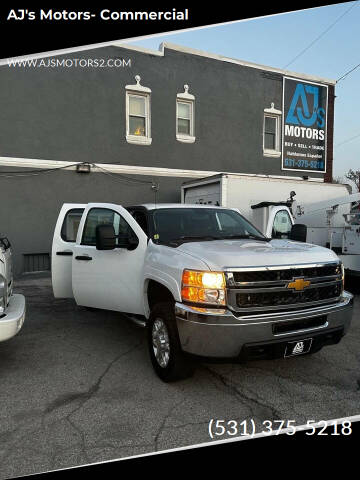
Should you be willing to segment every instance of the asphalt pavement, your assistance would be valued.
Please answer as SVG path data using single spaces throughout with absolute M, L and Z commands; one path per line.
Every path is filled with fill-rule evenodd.
M 316 354 L 287 359 L 251 361 L 241 364 L 199 364 L 193 378 L 170 384 L 162 383 L 153 371 L 146 346 L 145 330 L 115 312 L 91 311 L 77 306 L 73 300 L 53 299 L 50 277 L 34 275 L 21 277 L 15 284 L 15 292 L 25 294 L 27 303 L 27 316 L 21 332 L 14 338 L 0 345 L 0 400 L 1 404 L 0 453 L 0 479 L 119 458 L 210 441 L 208 425 L 212 419 L 239 422 L 253 420 L 260 430 L 266 420 L 293 420 L 297 426 L 311 420 L 319 421 L 360 414 L 360 296 L 356 295 L 353 321 L 349 332 L 338 345 L 326 347 Z M 230 429 L 223 436 L 215 438 L 230 438 Z

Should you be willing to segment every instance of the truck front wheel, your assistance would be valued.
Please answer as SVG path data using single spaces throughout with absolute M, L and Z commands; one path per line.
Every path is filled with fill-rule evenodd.
M 181 348 L 176 322 L 174 310 L 174 304 L 170 302 L 163 302 L 155 305 L 152 309 L 148 325 L 148 344 L 151 361 L 158 376 L 165 382 L 171 382 L 191 376 L 194 370 L 193 365 L 190 360 L 184 353 Z

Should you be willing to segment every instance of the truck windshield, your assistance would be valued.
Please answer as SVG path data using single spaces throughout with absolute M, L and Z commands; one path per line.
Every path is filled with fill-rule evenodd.
M 158 243 L 162 243 L 169 244 L 173 243 L 178 244 L 189 241 L 205 241 L 227 239 L 235 239 L 250 238 L 265 241 L 270 240 L 263 236 L 261 232 L 251 225 L 247 220 L 234 210 L 205 208 L 164 208 L 153 211 L 153 240 Z

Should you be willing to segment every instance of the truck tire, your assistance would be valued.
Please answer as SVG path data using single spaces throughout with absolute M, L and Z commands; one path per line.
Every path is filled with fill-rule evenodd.
M 155 371 L 163 382 L 170 382 L 190 377 L 194 371 L 194 367 L 191 361 L 181 349 L 174 310 L 174 303 L 170 302 L 163 302 L 157 304 L 152 308 L 148 324 L 148 344 L 151 361 Z

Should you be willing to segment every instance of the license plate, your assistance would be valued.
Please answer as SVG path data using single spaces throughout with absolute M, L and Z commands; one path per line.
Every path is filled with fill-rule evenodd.
M 313 339 L 311 338 L 307 338 L 309 339 L 300 340 L 292 342 L 287 343 L 285 350 L 284 358 L 285 357 L 289 357 L 304 354 L 309 352 L 310 351 Z

